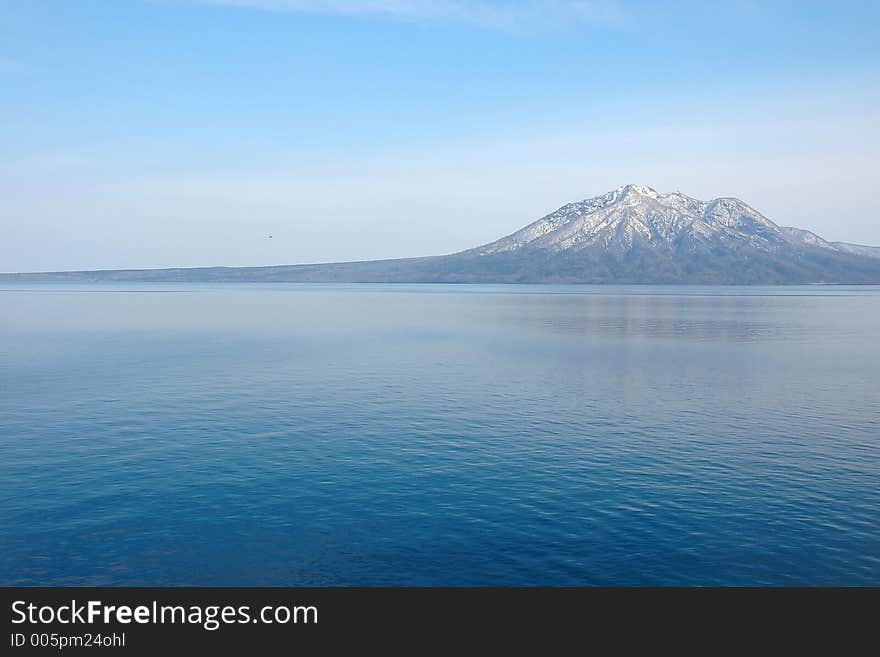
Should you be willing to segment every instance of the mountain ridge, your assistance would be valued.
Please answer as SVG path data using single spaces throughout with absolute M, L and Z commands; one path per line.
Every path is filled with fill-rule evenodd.
M 259 267 L 218 267 L 0 274 L 0 280 L 24 280 L 248 282 L 575 283 L 764 284 L 880 284 L 880 248 L 828 241 L 805 229 L 779 226 L 740 199 L 722 196 L 705 202 L 677 191 L 661 194 L 649 186 L 629 184 L 589 199 L 569 203 L 518 230 L 488 244 L 448 255 L 387 260 Z

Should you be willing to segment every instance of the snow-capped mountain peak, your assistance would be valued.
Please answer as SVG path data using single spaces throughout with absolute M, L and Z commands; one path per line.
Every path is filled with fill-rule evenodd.
M 626 252 L 640 246 L 676 248 L 690 244 L 704 246 L 711 242 L 723 242 L 727 245 L 739 242 L 770 251 L 790 239 L 778 226 L 742 201 L 734 198 L 717 198 L 707 203 L 678 192 L 663 194 L 645 185 L 627 184 L 600 196 L 567 205 L 512 234 L 476 250 L 485 255 L 527 249 L 537 249 L 554 252 L 577 250 L 598 247 Z
M 625 198 L 642 197 L 651 198 L 656 200 L 660 198 L 660 195 L 652 188 L 644 185 L 628 184 L 616 188 L 612 193 L 614 200 L 621 200 Z

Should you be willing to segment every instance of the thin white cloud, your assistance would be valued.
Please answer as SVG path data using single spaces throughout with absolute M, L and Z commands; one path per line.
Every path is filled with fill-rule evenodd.
M 376 16 L 415 22 L 448 22 L 461 23 L 496 29 L 519 29 L 542 25 L 581 23 L 609 25 L 620 23 L 623 17 L 622 8 L 618 0 L 247 0 L 191 0 L 200 4 L 236 7 L 248 9 L 346 16 Z

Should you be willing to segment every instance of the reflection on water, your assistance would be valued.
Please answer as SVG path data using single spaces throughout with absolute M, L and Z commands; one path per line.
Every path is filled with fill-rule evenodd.
M 880 407 L 880 288 L 778 288 L 378 285 L 5 285 L 0 292 L 0 527 L 0 584 L 877 584 L 880 577 L 878 446 Z
M 524 307 L 522 303 L 512 303 L 497 309 L 505 321 L 531 327 L 536 331 L 624 339 L 684 339 L 702 341 L 758 341 L 799 339 L 801 324 L 791 317 L 773 317 L 773 300 L 718 297 L 710 304 L 703 298 L 657 298 L 628 296 L 613 298 L 586 296 L 574 303 L 569 299 L 547 299 Z

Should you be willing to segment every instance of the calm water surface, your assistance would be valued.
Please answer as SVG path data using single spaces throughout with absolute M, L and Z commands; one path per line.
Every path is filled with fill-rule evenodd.
M 880 288 L 784 288 L 299 285 L 0 285 L 0 585 L 506 585 L 880 584 Z

